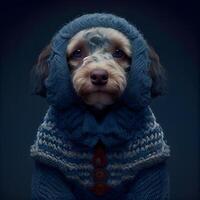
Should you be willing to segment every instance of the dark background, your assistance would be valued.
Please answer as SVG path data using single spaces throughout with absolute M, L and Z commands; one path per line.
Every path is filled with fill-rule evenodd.
M 32 161 L 29 155 L 29 147 L 33 142 L 37 128 L 40 123 L 47 108 L 45 100 L 31 95 L 29 80 L 29 73 L 40 51 L 50 40 L 57 30 L 63 25 L 75 17 L 85 13 L 98 12 L 110 12 L 124 17 L 138 27 L 142 32 L 147 40 L 156 50 L 160 56 L 161 61 L 168 73 L 168 81 L 169 91 L 167 96 L 156 99 L 152 106 L 158 120 L 165 132 L 168 142 L 171 146 L 172 155 L 169 161 L 169 168 L 171 180 L 171 200 L 195 200 L 200 199 L 199 148 L 199 135 L 200 131 L 199 122 L 199 81 L 200 75 L 198 39 L 198 30 L 199 8 L 198 4 L 193 1 L 169 1 L 160 3 L 152 1 L 117 1 L 102 0 L 97 1 L 93 0 L 73 1 L 38 1 L 34 0 L 24 1 L 17 0 L 13 1 L 8 0 L 1 2 L 0 55 L 0 160 L 0 200 L 19 200 L 30 199 L 30 190 L 32 167 Z

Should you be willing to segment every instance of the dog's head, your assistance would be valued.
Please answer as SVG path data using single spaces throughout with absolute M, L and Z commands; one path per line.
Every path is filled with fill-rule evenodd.
M 74 34 L 68 41 L 64 51 L 64 55 L 67 65 L 68 70 L 73 87 L 76 93 L 85 103 L 101 109 L 108 105 L 113 104 L 124 92 L 127 86 L 129 75 L 129 71 L 135 60 L 134 54 L 136 49 L 134 49 L 133 42 L 127 35 L 116 29 L 108 27 L 101 27 L 94 27 L 82 29 Z M 151 80 L 150 93 L 151 97 L 155 97 L 162 94 L 164 91 L 164 71 L 162 66 L 159 61 L 159 57 L 151 47 L 147 46 L 147 52 L 150 63 L 147 74 Z M 48 60 L 54 50 L 51 42 L 41 53 L 39 56 L 38 61 L 34 68 L 34 72 L 36 79 L 35 90 L 34 92 L 42 96 L 46 96 L 47 90 L 45 80 L 48 79 L 50 68 Z M 132 73 L 134 74 L 134 69 L 132 69 Z M 130 83 L 136 85 L 139 83 Z

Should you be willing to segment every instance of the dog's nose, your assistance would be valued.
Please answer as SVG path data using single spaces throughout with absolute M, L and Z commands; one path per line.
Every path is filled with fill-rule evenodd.
M 90 75 L 91 80 L 92 84 L 97 85 L 105 85 L 107 83 L 108 79 L 108 72 L 106 70 L 100 69 L 96 69 L 92 71 Z

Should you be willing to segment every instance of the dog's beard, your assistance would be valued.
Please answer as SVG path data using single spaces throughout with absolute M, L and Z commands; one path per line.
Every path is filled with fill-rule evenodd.
M 104 108 L 105 106 L 113 104 L 119 96 L 123 93 L 125 86 L 121 84 L 118 84 L 118 82 L 112 81 L 115 82 L 115 85 L 111 84 L 110 88 L 109 85 L 101 87 L 97 87 L 92 85 L 89 81 L 85 81 L 79 88 L 75 89 L 77 93 L 83 100 L 86 104 L 93 106 L 100 109 Z M 78 79 L 77 81 L 79 82 Z M 76 82 L 75 80 L 74 82 Z
M 110 94 L 109 94 L 105 92 L 93 92 L 89 94 L 84 96 L 83 97 L 84 102 L 89 105 L 96 107 L 97 109 L 101 109 L 105 108 L 105 106 L 111 105 L 115 101 L 115 97 Z

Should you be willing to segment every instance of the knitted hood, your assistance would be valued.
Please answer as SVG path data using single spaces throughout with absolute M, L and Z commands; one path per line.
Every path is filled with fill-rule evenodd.
M 124 19 L 110 14 L 88 14 L 80 17 L 67 24 L 53 37 L 52 44 L 52 52 L 50 57 L 48 61 L 49 63 L 49 74 L 48 78 L 45 83 L 47 90 L 47 99 L 50 105 L 52 105 L 60 109 L 62 109 L 72 106 L 70 105 L 75 103 L 78 99 L 76 95 L 72 86 L 69 68 L 66 59 L 66 48 L 70 39 L 77 33 L 83 29 L 87 29 L 93 27 L 107 27 L 115 29 L 123 33 L 131 41 L 133 55 L 132 60 L 133 61 L 128 74 L 128 83 L 125 91 L 121 97 L 120 100 L 132 108 L 139 109 L 146 106 L 150 104 L 151 98 L 150 88 L 152 83 L 151 79 L 148 74 L 149 68 L 150 63 L 148 55 L 148 46 L 145 41 L 143 37 L 138 30 Z M 80 102 L 77 103 L 80 105 Z

